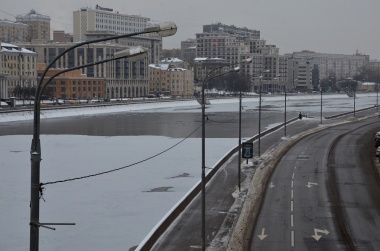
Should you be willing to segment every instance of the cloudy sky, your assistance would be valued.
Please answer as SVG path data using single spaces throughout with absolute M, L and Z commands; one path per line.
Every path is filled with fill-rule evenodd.
M 378 45 L 380 40 L 380 31 L 377 27 L 380 23 L 380 0 L 374 0 L 251 0 L 194 0 L 190 1 L 170 0 L 126 0 L 122 1 L 116 0 L 100 0 L 96 1 L 82 0 L 49 1 L 39 0 L 27 1 L 19 0 L 3 2 L 0 7 L 0 19 L 7 19 L 14 20 L 16 15 L 28 13 L 31 9 L 35 9 L 38 13 L 50 16 L 52 30 L 63 30 L 72 33 L 73 11 L 77 10 L 82 7 L 93 7 L 97 4 L 103 7 L 111 8 L 121 13 L 139 15 L 160 21 L 174 21 L 178 27 L 178 33 L 172 37 L 164 39 L 164 49 L 180 48 L 180 42 L 189 38 L 195 38 L 195 34 L 202 32 L 202 25 L 220 22 L 225 24 L 254 29 L 261 31 L 261 37 L 266 40 L 268 44 L 273 44 L 280 48 L 280 54 L 303 50 L 311 50 L 317 52 L 353 55 L 357 52 L 370 55 L 370 59 L 380 59 L 380 50 Z

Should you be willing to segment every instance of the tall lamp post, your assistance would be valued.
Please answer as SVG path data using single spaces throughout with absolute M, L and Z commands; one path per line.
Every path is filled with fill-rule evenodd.
M 205 162 L 205 116 L 206 118 L 205 111 L 206 102 L 205 97 L 205 86 L 207 82 L 208 81 L 214 78 L 227 74 L 231 72 L 236 72 L 240 70 L 240 68 L 238 67 L 224 73 L 223 73 L 210 77 L 212 73 L 219 69 L 233 65 L 234 64 L 228 64 L 230 65 L 225 65 L 213 68 L 210 72 L 208 72 L 204 79 L 202 83 L 202 92 L 201 90 L 202 99 L 201 103 L 202 109 L 202 165 L 201 170 L 202 168 L 201 177 L 201 185 L 202 207 L 202 217 L 201 215 L 202 220 L 201 243 L 201 250 L 204 251 L 206 250 L 206 245 L 205 216 L 205 200 L 206 196 L 205 189 L 206 184 L 205 173 L 205 167 L 206 169 Z M 250 59 L 246 59 L 241 62 L 245 62 Z
M 262 74 L 260 74 L 260 78 L 259 95 L 259 126 L 258 131 L 259 129 L 258 135 L 259 133 L 258 142 L 258 155 L 260 158 L 261 154 L 261 112 L 262 94 Z M 266 73 L 270 72 L 270 70 L 266 70 L 261 73 Z
M 239 192 L 241 189 L 241 150 L 242 146 L 241 145 L 241 115 L 243 107 L 242 106 L 242 89 L 241 84 L 240 82 L 239 89 L 239 129 L 238 137 L 239 135 L 238 144 L 238 182 L 238 186 Z M 247 64 L 251 64 L 252 62 L 252 58 L 247 58 L 244 62 Z
M 322 88 L 322 86 L 320 86 L 320 124 L 322 124 L 322 115 L 323 117 L 322 112 L 323 107 L 322 104 L 323 98 L 322 97 L 323 93 Z
M 30 251 L 37 251 L 39 248 L 39 227 L 44 227 L 52 229 L 46 225 L 62 225 L 62 223 L 39 223 L 39 207 L 40 193 L 42 189 L 40 182 L 41 145 L 40 144 L 40 103 L 43 90 L 56 75 L 49 78 L 46 83 L 43 83 L 48 70 L 52 67 L 54 63 L 67 53 L 78 47 L 95 43 L 112 40 L 134 36 L 143 34 L 156 32 L 162 36 L 170 36 L 175 34 L 177 29 L 176 25 L 171 22 L 166 22 L 155 26 L 146 28 L 140 32 L 125 34 L 78 43 L 66 49 L 51 61 L 45 69 L 40 78 L 36 89 L 34 105 L 33 128 L 33 136 L 31 146 L 31 190 L 30 213 Z M 132 56 L 131 52 L 129 55 L 114 55 L 114 58 L 108 60 L 109 61 Z M 89 64 L 71 68 L 71 70 L 87 67 L 94 64 Z M 59 74 L 68 71 L 68 69 L 60 72 Z M 108 61 L 103 59 L 102 63 Z M 99 62 L 93 63 L 98 64 Z

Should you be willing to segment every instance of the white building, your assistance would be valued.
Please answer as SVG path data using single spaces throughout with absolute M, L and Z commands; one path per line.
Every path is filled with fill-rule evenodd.
M 117 11 L 115 11 L 111 8 L 107 8 L 96 5 L 95 10 L 89 7 L 85 7 L 73 12 L 73 36 L 74 42 L 85 41 L 86 39 L 86 33 L 89 31 L 111 31 L 120 34 L 124 34 L 138 32 L 143 31 L 145 27 L 149 26 L 150 18 L 142 17 L 138 15 L 133 15 L 121 14 Z

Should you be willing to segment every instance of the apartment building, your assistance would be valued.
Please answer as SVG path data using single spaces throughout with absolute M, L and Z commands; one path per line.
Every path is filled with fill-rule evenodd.
M 353 77 L 358 73 L 363 66 L 367 66 L 369 63 L 369 56 L 357 53 L 354 55 L 330 54 L 324 53 L 318 53 L 311 51 L 304 50 L 300 52 L 294 52 L 291 54 L 287 54 L 285 55 L 291 58 L 306 60 L 304 59 L 314 60 L 318 66 L 319 76 L 320 79 L 329 78 L 327 77 L 334 76 L 338 80 Z
M 89 31 L 111 31 L 120 34 L 124 34 L 138 32 L 143 31 L 145 27 L 149 26 L 150 18 L 139 16 L 141 15 L 132 15 L 122 14 L 117 11 L 115 11 L 111 8 L 104 7 L 96 5 L 94 9 L 89 7 L 85 7 L 73 12 L 73 16 L 74 24 L 73 28 L 74 42 L 85 41 L 86 39 L 86 33 Z
M 279 85 L 285 85 L 287 77 L 287 69 L 286 71 L 287 58 L 283 56 L 279 55 L 279 50 L 276 46 L 266 44 L 266 40 L 260 39 L 260 31 L 245 28 L 239 28 L 232 25 L 229 26 L 218 23 L 219 24 L 203 25 L 203 33 L 196 33 L 197 49 L 197 58 L 218 58 L 225 59 L 228 64 L 233 65 L 240 66 L 244 74 L 251 81 L 251 91 L 258 91 L 260 85 L 266 85 L 266 89 L 273 89 L 273 91 L 281 91 Z M 239 63 L 246 58 L 253 58 L 252 64 L 248 65 Z M 196 73 L 196 78 L 198 77 Z
M 19 47 L 15 45 L 1 42 L 0 59 L 0 99 L 8 99 L 14 96 L 14 91 L 17 86 L 25 89 L 36 85 L 37 78 L 36 63 L 37 55 L 35 52 Z
M 150 75 L 149 94 L 158 95 L 165 95 L 175 97 L 192 97 L 194 90 L 193 79 L 194 81 L 194 73 L 192 70 L 176 67 L 174 65 L 166 64 L 149 64 L 150 70 Z
M 33 8 L 30 12 L 24 15 L 20 15 L 16 16 L 16 20 L 17 22 L 29 25 L 29 39 L 25 41 L 31 42 L 32 39 L 38 39 L 46 41 L 50 40 L 50 24 L 51 18 L 48 16 L 37 13 Z
M 12 43 L 16 41 L 29 41 L 30 39 L 29 28 L 30 26 L 26 24 L 12 21 L 8 20 L 0 20 L 0 41 L 4 42 L 5 43 Z
M 313 90 L 319 90 L 319 76 L 318 62 L 315 58 L 307 57 L 297 57 L 293 56 L 288 58 L 288 80 L 287 91 L 294 91 L 309 92 Z

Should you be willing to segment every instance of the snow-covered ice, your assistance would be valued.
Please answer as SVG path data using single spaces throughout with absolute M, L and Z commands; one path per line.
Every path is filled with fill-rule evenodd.
M 46 185 L 43 196 L 46 202 L 41 200 L 40 222 L 76 223 L 76 226 L 57 226 L 55 231 L 40 227 L 40 250 L 126 250 L 139 244 L 150 231 L 183 196 L 201 179 L 201 139 L 195 138 L 187 139 L 172 149 L 154 158 L 135 165 L 129 166 L 161 152 L 178 143 L 182 139 L 157 136 L 128 136 L 104 137 L 69 135 L 41 135 L 42 156 L 41 171 L 41 183 L 51 182 L 127 167 L 122 170 L 94 177 L 67 182 Z M 0 250 L 28 250 L 29 246 L 30 156 L 31 135 L 0 136 Z M 194 101 L 139 104 L 130 106 L 46 111 L 41 115 L 42 119 L 55 117 L 74 116 L 81 114 L 89 115 L 98 113 L 128 111 L 150 112 L 154 111 L 167 112 L 177 112 L 179 105 L 199 108 L 199 104 Z M 236 145 L 236 137 L 225 139 L 207 139 L 206 149 L 207 155 L 206 166 L 211 167 Z M 319 114 L 319 95 L 312 96 L 289 96 L 288 111 L 296 112 L 307 107 L 309 114 Z M 337 110 L 344 112 L 352 109 L 353 100 L 344 95 L 325 95 L 324 112 Z M 236 111 L 238 99 L 211 100 L 212 105 L 208 107 L 207 112 Z M 376 104 L 376 94 L 359 94 L 356 103 L 356 109 L 372 106 Z M 30 111 L 22 114 L 0 114 L 0 122 L 14 121 L 32 119 Z M 279 110 L 283 110 L 283 97 L 269 97 L 263 97 L 263 103 L 277 106 Z M 254 109 L 258 102 L 257 98 L 242 99 L 245 109 Z

